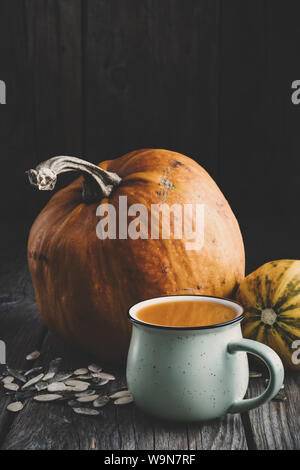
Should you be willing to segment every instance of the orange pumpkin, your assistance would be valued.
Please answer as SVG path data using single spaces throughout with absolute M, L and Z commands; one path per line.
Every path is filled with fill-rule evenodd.
M 39 310 L 47 326 L 65 339 L 80 345 L 103 360 L 118 362 L 125 360 L 130 338 L 130 325 L 127 319 L 127 310 L 132 304 L 148 298 L 169 294 L 206 294 L 231 298 L 237 286 L 244 277 L 244 248 L 239 226 L 225 198 L 215 183 L 205 170 L 190 158 L 171 151 L 146 149 L 132 152 L 114 160 L 102 162 L 97 166 L 73 157 L 54 157 L 28 172 L 31 183 L 40 189 L 54 189 L 57 174 L 67 171 L 80 171 L 85 175 L 55 194 L 36 219 L 31 229 L 28 245 L 28 260 Z M 204 208 L 204 244 L 201 250 L 187 249 L 186 240 L 175 238 L 172 222 L 169 239 L 133 238 L 99 239 L 95 229 L 101 219 L 95 213 L 100 203 L 109 203 L 114 206 L 117 219 L 120 215 L 119 196 L 127 196 L 128 207 L 135 203 L 143 204 L 150 213 L 152 204 L 202 204 Z M 195 212 L 191 222 L 195 227 Z M 131 215 L 127 221 L 135 220 Z M 158 228 L 161 234 L 161 220 Z

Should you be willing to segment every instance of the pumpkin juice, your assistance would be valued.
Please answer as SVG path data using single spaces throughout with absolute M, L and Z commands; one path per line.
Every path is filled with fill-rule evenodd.
M 137 318 L 141 321 L 145 323 L 163 326 L 174 327 L 198 327 L 214 325 L 227 322 L 234 319 L 237 316 L 235 310 L 230 307 L 213 302 L 205 301 L 201 302 L 197 301 L 170 301 L 147 306 L 141 309 L 137 315 Z

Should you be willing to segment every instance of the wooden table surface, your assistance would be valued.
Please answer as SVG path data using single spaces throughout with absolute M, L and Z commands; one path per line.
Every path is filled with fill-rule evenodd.
M 120 407 L 110 404 L 103 408 L 104 417 L 89 417 L 76 415 L 65 403 L 36 403 L 29 401 L 21 412 L 15 414 L 5 410 L 10 400 L 1 390 L 0 401 L 0 449 L 54 449 L 157 450 L 243 449 L 300 449 L 299 419 L 300 415 L 300 373 L 287 373 L 285 379 L 286 401 L 282 402 L 273 401 L 243 415 L 229 415 L 209 423 L 175 425 L 158 421 L 144 415 L 133 405 Z M 47 365 L 51 359 L 59 356 L 63 357 L 63 369 L 69 370 L 89 364 L 94 359 L 65 344 L 48 332 L 41 319 L 34 298 L 33 290 L 26 263 L 26 236 L 16 230 L 3 229 L 4 251 L 1 256 L 0 279 L 0 338 L 7 344 L 7 364 L 14 368 L 27 369 L 25 355 L 36 349 L 41 351 L 41 356 L 34 365 Z M 117 380 L 110 383 L 106 390 L 114 391 L 125 385 L 124 370 L 114 370 L 104 366 L 105 371 L 116 373 Z M 264 379 L 251 379 L 247 396 L 254 396 L 262 392 L 264 386 Z

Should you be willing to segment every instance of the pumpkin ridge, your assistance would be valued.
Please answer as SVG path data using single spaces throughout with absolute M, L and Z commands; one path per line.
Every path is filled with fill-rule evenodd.
M 249 289 L 247 289 L 248 283 L 247 285 L 246 282 L 241 286 L 240 286 L 238 290 L 239 290 L 241 299 L 242 302 L 245 307 L 249 308 L 249 306 L 254 309 L 258 311 L 261 310 L 258 308 L 253 306 L 252 304 L 256 303 L 256 298 L 254 292 L 254 291 L 251 287 L 252 284 L 249 281 Z
M 284 322 L 278 322 L 278 324 L 283 330 L 292 334 L 296 334 L 296 333 L 300 334 L 300 329 L 298 326 L 298 328 L 293 325 L 289 325 L 288 323 Z
M 298 274 L 298 265 L 299 267 L 298 261 L 288 260 L 282 260 L 283 267 L 282 270 L 282 276 L 280 280 L 277 285 L 276 294 L 273 300 L 274 306 L 279 303 L 280 307 L 284 304 L 282 296 L 284 296 L 288 287 L 293 280 L 300 281 Z M 280 269 L 280 263 L 278 260 L 278 269 Z
M 290 346 L 298 337 L 294 334 L 285 328 L 284 327 L 282 324 L 278 324 L 277 322 L 275 330 L 276 329 L 278 333 L 278 330 L 280 330 L 280 337 L 285 341 L 286 345 L 290 347 Z
M 265 277 L 265 286 L 266 290 L 265 295 L 267 309 L 271 307 L 271 298 L 270 294 L 271 288 L 271 281 L 268 276 L 268 273 Z
M 290 297 L 295 296 L 295 295 L 300 293 L 300 279 L 299 279 L 294 282 L 292 280 L 286 284 L 287 293 L 285 290 L 285 294 L 282 294 L 282 295 L 278 300 L 274 306 L 274 307 L 278 312 L 280 308 L 284 306 L 284 304 L 288 301 Z
M 248 309 L 246 307 L 245 312 L 246 313 L 248 318 L 251 318 L 251 321 L 256 319 L 260 321 L 261 317 L 261 313 L 260 311 L 256 312 L 252 312 Z
M 262 280 L 257 276 L 255 279 L 255 288 L 254 288 L 256 295 L 257 302 L 259 303 L 262 309 L 266 308 L 265 303 L 265 301 L 262 290 L 263 289 L 262 284 Z
M 284 318 L 278 317 L 278 319 L 280 322 L 281 323 L 290 324 L 288 323 L 294 324 L 295 322 L 299 322 L 300 318 L 300 313 L 299 316 L 293 317 L 282 317 Z
M 296 309 L 300 309 L 300 301 L 299 303 L 293 304 L 290 305 L 282 310 L 283 309 L 279 309 L 279 311 L 278 309 L 279 315 L 286 313 L 284 312 L 288 312 Z
M 268 339 L 269 333 L 272 327 L 273 326 L 268 325 L 264 325 L 263 336 L 263 342 L 266 344 L 268 344 Z
M 255 323 L 251 322 L 244 324 L 244 321 L 243 324 L 243 330 L 247 336 L 251 334 L 251 336 L 254 336 L 258 338 L 260 336 L 261 330 L 263 327 L 262 323 L 260 321 L 255 327 Z

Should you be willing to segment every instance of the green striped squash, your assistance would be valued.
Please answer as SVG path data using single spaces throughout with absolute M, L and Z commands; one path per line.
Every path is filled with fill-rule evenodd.
M 244 337 L 256 340 L 268 345 L 277 352 L 286 367 L 291 369 L 300 370 L 300 260 L 279 260 L 266 263 L 249 275 L 241 282 L 236 295 L 236 300 L 243 305 L 245 312 L 245 317 L 242 323 L 242 328 Z

